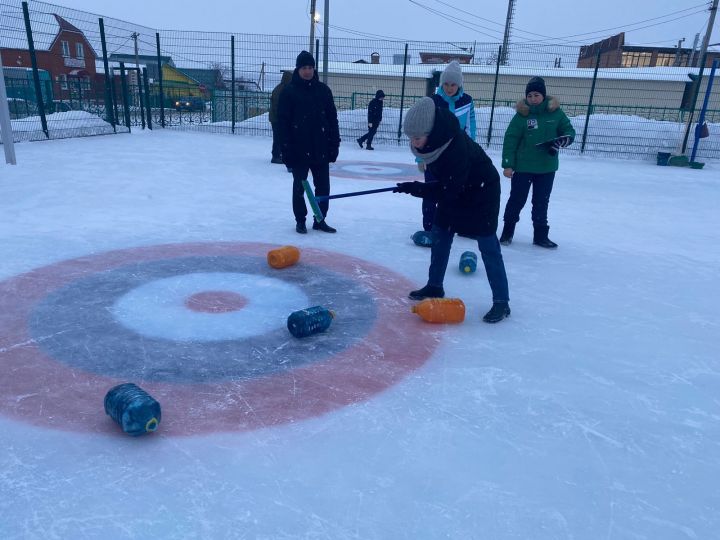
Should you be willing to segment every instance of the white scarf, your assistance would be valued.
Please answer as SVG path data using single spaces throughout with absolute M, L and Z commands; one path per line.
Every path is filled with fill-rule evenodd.
M 453 140 L 452 137 L 448 142 L 443 145 L 435 150 L 425 153 L 420 153 L 411 143 L 410 147 L 411 151 L 415 157 L 421 160 L 427 165 L 435 161 L 439 158 L 441 153 L 448 147 Z

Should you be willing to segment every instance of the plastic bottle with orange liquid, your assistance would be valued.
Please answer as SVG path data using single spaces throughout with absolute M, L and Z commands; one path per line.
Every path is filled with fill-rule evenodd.
M 267 257 L 268 264 L 273 268 L 278 269 L 284 268 L 296 264 L 300 258 L 300 252 L 298 248 L 294 246 L 287 245 L 280 248 L 275 249 L 268 252 Z
M 464 321 L 465 315 L 465 306 L 462 300 L 458 298 L 430 298 L 422 301 L 412 307 L 411 311 L 419 315 L 424 321 L 432 323 L 459 323 Z

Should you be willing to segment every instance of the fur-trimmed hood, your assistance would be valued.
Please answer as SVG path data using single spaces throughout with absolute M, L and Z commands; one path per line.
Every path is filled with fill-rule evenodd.
M 530 107 L 524 98 L 517 102 L 515 107 L 518 114 L 524 116 L 528 116 L 530 112 Z M 553 112 L 560 108 L 560 104 L 557 98 L 551 96 L 547 96 L 544 102 L 547 102 L 547 112 Z

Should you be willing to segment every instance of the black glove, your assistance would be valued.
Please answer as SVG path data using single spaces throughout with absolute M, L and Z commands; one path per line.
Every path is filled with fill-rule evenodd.
M 335 163 L 338 157 L 339 153 L 339 148 L 337 147 L 333 147 L 335 148 L 330 148 L 328 154 L 328 159 L 330 163 Z
M 410 182 L 404 182 L 398 183 L 396 188 L 393 189 L 393 192 L 398 193 L 404 193 L 409 194 L 413 196 L 422 198 L 424 195 L 424 191 L 425 185 L 423 182 L 415 181 Z
M 569 136 L 561 136 L 557 138 L 556 138 L 552 146 L 556 151 L 562 148 L 569 146 L 572 142 L 572 138 Z

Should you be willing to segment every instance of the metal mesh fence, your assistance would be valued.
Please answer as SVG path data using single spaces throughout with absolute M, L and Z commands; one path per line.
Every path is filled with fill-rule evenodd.
M 318 74 L 333 90 L 343 141 L 353 140 L 366 131 L 367 105 L 379 88 L 386 94 L 383 121 L 375 138 L 376 144 L 399 144 L 402 113 L 418 99 L 435 91 L 440 73 L 451 56 L 463 63 L 464 91 L 474 98 L 477 121 L 476 139 L 485 147 L 501 149 L 505 130 L 530 76 L 544 76 L 549 94 L 557 98 L 576 129 L 578 141 L 566 151 L 631 157 L 654 156 L 660 151 L 692 150 L 693 132 L 707 84 L 707 71 L 697 88 L 688 74 L 698 75 L 698 68 L 610 68 L 598 65 L 578 69 L 579 47 L 532 44 L 512 45 L 504 52 L 497 43 L 455 42 L 404 42 L 387 40 L 330 38 L 325 56 L 322 36 L 311 45 L 307 37 L 158 30 L 109 18 L 101 16 L 34 1 L 28 14 L 37 60 L 37 80 L 32 73 L 23 4 L 12 0 L 0 0 L 0 42 L 15 140 L 130 131 L 134 126 L 270 136 L 270 94 L 285 71 L 292 71 L 297 53 L 310 49 L 317 58 Z M 720 158 L 720 85 L 715 85 L 706 115 L 711 135 L 699 145 L 698 157 Z M 38 121 L 44 112 L 48 126 Z

